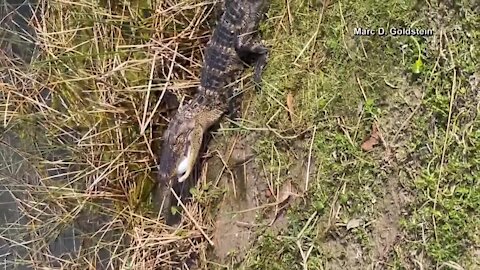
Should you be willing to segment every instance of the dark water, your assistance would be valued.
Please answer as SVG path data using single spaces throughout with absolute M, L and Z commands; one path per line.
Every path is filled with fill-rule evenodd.
M 35 261 L 44 266 L 57 267 L 68 265 L 61 260 L 73 261 L 82 256 L 82 249 L 85 250 L 87 244 L 94 246 L 96 240 L 94 236 L 108 220 L 107 216 L 103 217 L 99 214 L 93 214 L 86 211 L 79 214 L 70 222 L 62 223 L 55 219 L 55 211 L 45 203 L 34 203 L 40 197 L 30 197 L 37 192 L 42 192 L 40 181 L 35 169 L 17 149 L 29 149 L 25 145 L 21 145 L 21 141 L 11 133 L 5 132 L 1 136 L 0 154 L 0 269 L 33 269 L 31 261 Z M 110 257 L 108 250 L 101 249 L 96 252 L 99 258 L 95 259 L 98 269 L 105 269 Z M 26 216 L 26 213 L 33 216 L 37 220 L 43 220 L 35 224 L 42 224 L 43 228 L 30 230 L 28 225 L 32 220 L 31 216 Z M 113 230 L 102 237 L 103 241 L 111 241 L 118 237 Z M 59 177 L 55 181 L 64 182 L 68 181 Z M 37 211 L 32 211 L 28 206 L 32 206 Z M 50 257 L 43 255 L 50 254 Z M 24 201 L 28 203 L 19 202 Z
M 11 148 L 12 144 L 18 143 L 18 140 L 8 132 L 2 132 L 2 144 L 0 144 L 0 253 L 0 267 L 3 269 L 30 269 L 16 261 L 23 258 L 28 254 L 27 250 L 21 243 L 25 242 L 26 238 L 25 225 L 27 221 L 18 207 L 14 197 L 22 198 L 22 194 L 16 191 L 15 185 L 22 182 L 18 180 L 25 177 L 25 171 L 23 159 Z M 17 63 L 28 63 L 33 56 L 34 46 L 34 38 L 33 31 L 28 26 L 28 21 L 33 15 L 31 3 L 23 1 L 0 1 L 0 48 L 3 52 L 2 57 L 9 56 Z M 8 77 L 3 75 L 7 72 L 5 65 L 0 67 L 2 80 L 8 81 Z
M 62 265 L 68 269 L 72 268 L 65 261 L 74 261 L 81 256 L 88 257 L 84 254 L 88 242 L 93 247 L 98 240 L 94 236 L 108 220 L 107 216 L 96 215 L 87 212 L 78 214 L 72 221 L 63 223 L 55 219 L 55 211 L 46 204 L 35 204 L 32 208 L 32 190 L 38 192 L 40 184 L 39 177 L 34 167 L 28 161 L 22 151 L 34 153 L 42 142 L 37 142 L 37 146 L 23 144 L 18 135 L 4 127 L 2 119 L 2 125 L 0 129 L 0 269 L 34 269 L 31 261 L 37 261 L 40 265 L 50 267 L 58 267 Z M 35 31 L 28 23 L 33 17 L 37 20 L 41 20 L 35 1 L 6 0 L 0 0 L 0 57 L 7 57 L 18 67 L 28 69 L 30 63 L 35 57 Z M 105 269 L 110 257 L 109 251 L 100 249 L 92 253 L 98 269 Z M 0 82 L 11 83 L 8 74 L 10 67 L 4 65 L 5 61 L 0 61 Z M 46 158 L 51 161 L 68 159 L 68 152 L 60 152 Z M 101 235 L 103 241 L 110 241 L 116 237 L 114 229 L 113 231 Z M 31 229 L 32 218 L 41 220 L 40 224 L 47 224 L 42 228 Z M 54 179 L 60 183 L 68 183 L 69 179 L 59 176 Z M 5 94 L 0 91 L 1 99 L 5 100 Z M 63 170 L 52 170 L 54 174 Z M 30 205 L 21 202 L 23 201 L 30 201 Z M 34 187 L 28 190 L 27 186 Z M 26 215 L 31 212 L 33 216 Z
M 35 1 L 31 0 L 2 0 L 0 5 L 0 44 L 2 49 L 10 53 L 15 57 L 20 59 L 26 62 L 30 61 L 33 55 L 35 46 L 35 33 L 28 23 L 32 18 L 32 16 L 37 15 Z

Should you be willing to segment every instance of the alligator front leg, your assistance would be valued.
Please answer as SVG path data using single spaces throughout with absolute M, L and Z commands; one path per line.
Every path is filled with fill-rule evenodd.
M 261 76 L 266 65 L 268 56 L 268 50 L 256 35 L 250 34 L 240 35 L 237 40 L 236 45 L 236 50 L 239 57 L 243 61 L 249 65 L 254 66 L 254 82 L 255 82 L 258 90 L 261 82 Z

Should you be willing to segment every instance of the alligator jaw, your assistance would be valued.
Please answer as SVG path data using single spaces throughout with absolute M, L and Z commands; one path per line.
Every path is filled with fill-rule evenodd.
M 222 116 L 223 112 L 215 109 L 201 108 L 190 103 L 186 105 L 175 117 L 175 125 L 171 125 L 165 133 L 164 142 L 161 151 L 159 169 L 159 182 L 169 185 L 174 184 L 174 182 L 183 182 L 189 177 L 196 163 L 202 144 L 204 135 L 210 127 L 217 123 Z
M 188 150 L 186 150 L 187 155 L 180 160 L 178 164 L 177 169 L 178 182 L 182 182 L 186 180 L 192 171 L 198 156 L 203 139 L 203 135 L 204 131 L 203 131 L 201 126 L 196 126 L 191 132 L 188 138 Z
M 186 144 L 187 149 L 185 150 L 186 155 L 178 162 L 177 169 L 178 182 L 183 182 L 188 178 L 192 171 L 200 151 L 203 140 L 204 135 L 210 127 L 214 125 L 220 119 L 223 114 L 220 110 L 207 110 L 199 113 L 196 117 L 195 125 L 188 137 Z

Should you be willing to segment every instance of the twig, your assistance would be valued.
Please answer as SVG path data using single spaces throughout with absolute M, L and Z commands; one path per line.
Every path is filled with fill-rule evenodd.
M 293 64 L 296 64 L 298 60 L 304 53 L 310 45 L 316 38 L 320 30 L 320 28 L 322 21 L 324 12 L 329 1 L 327 0 L 326 2 L 325 0 L 321 11 L 319 17 L 316 29 L 314 33 L 302 49 L 294 61 Z
M 448 139 L 450 134 L 450 128 L 452 117 L 453 108 L 453 104 L 455 99 L 456 89 L 456 69 L 453 69 L 453 74 L 452 87 L 451 91 L 449 109 L 447 125 L 445 133 L 445 136 L 443 144 L 438 178 L 435 191 L 435 195 L 433 205 L 433 212 L 435 212 L 437 204 L 438 199 L 438 195 L 445 161 L 446 152 Z M 436 224 L 436 220 L 434 215 L 432 215 L 434 225 Z M 435 229 L 435 236 L 437 239 L 437 234 Z
M 195 226 L 201 233 L 209 243 L 212 246 L 214 246 L 214 244 L 212 240 L 210 238 L 205 232 L 200 225 L 193 216 L 192 216 L 183 203 L 172 188 L 170 188 L 170 192 L 174 195 L 180 205 L 185 212 L 189 219 L 193 222 Z
M 307 169 L 305 183 L 305 188 L 304 192 L 306 192 L 308 189 L 310 174 L 311 161 L 313 145 L 314 140 L 316 132 L 316 126 L 314 126 L 313 134 L 312 137 L 309 150 L 309 153 L 307 165 Z

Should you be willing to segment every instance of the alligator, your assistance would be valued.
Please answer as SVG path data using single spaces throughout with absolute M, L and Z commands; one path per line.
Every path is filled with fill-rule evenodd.
M 258 29 L 268 7 L 266 0 L 225 0 L 223 13 L 220 18 L 205 49 L 204 60 L 200 73 L 200 84 L 195 95 L 187 104 L 180 106 L 177 112 L 170 122 L 163 136 L 163 143 L 160 150 L 157 184 L 160 189 L 168 189 L 176 184 L 181 183 L 190 177 L 194 168 L 203 145 L 207 143 L 204 138 L 208 131 L 225 115 L 229 112 L 229 102 L 231 101 L 232 85 L 247 66 L 253 66 L 254 70 L 253 79 L 258 90 L 262 72 L 267 62 L 268 51 L 261 41 Z

